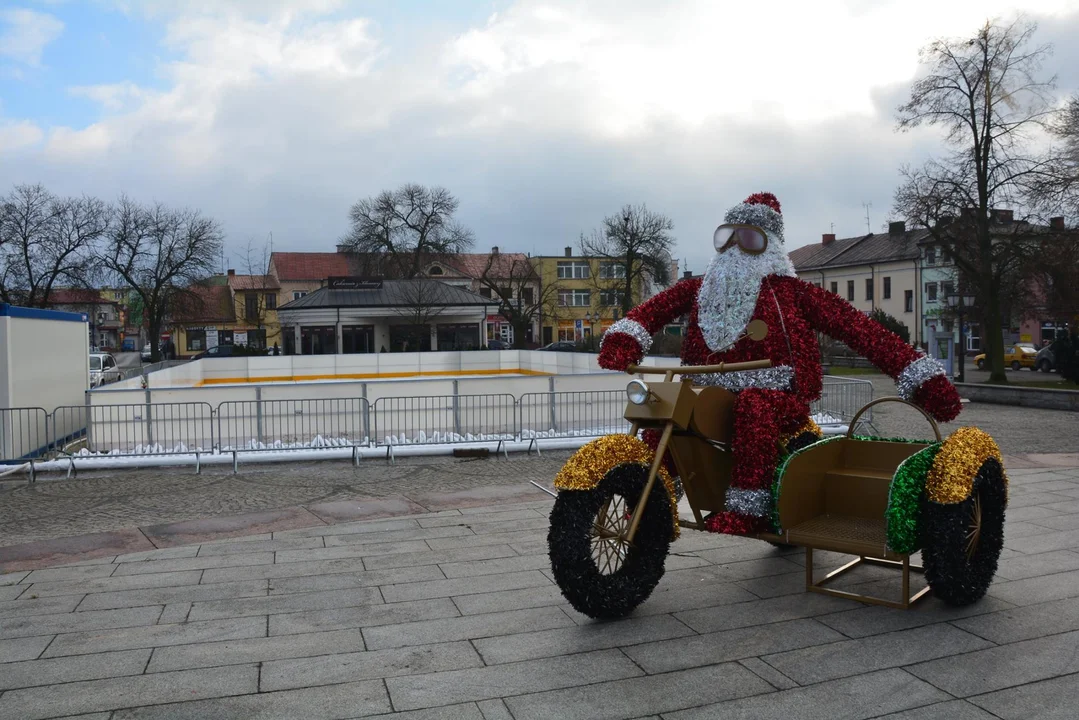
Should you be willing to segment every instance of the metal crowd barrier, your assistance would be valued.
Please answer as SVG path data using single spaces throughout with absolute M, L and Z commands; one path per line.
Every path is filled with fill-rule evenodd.
M 355 448 L 369 445 L 369 405 L 365 398 L 326 398 L 322 399 L 296 399 L 228 401 L 219 404 L 216 411 L 217 421 L 216 448 L 221 452 L 232 452 L 235 465 L 237 452 L 274 451 L 344 447 L 353 448 L 353 462 L 359 460 Z
M 811 405 L 811 414 L 824 414 L 844 423 L 849 423 L 859 410 L 873 400 L 873 385 L 871 381 L 856 379 L 825 376 L 823 380 L 823 390 L 820 398 Z M 873 428 L 872 407 L 859 420 L 859 426 L 867 426 Z
M 626 402 L 625 392 L 621 390 L 527 393 L 522 395 L 518 404 L 520 421 L 519 428 L 519 439 L 529 441 L 529 451 L 534 447 L 539 450 L 538 440 L 545 439 L 579 437 L 593 437 L 628 431 L 629 423 L 623 418 Z
M 232 453 L 235 472 L 238 453 L 352 447 L 353 462 L 358 462 L 360 447 L 385 447 L 387 458 L 393 460 L 394 448 L 409 445 L 454 444 L 498 441 L 496 450 L 508 454 L 508 441 L 528 441 L 528 452 L 547 439 L 584 438 L 628 431 L 629 425 L 623 416 L 626 399 L 623 390 L 526 392 L 518 398 L 508 394 L 384 397 L 371 404 L 363 397 L 340 398 L 224 401 L 215 408 L 205 402 L 62 406 L 47 414 L 43 408 L 0 409 L 0 463 L 23 462 L 53 454 L 72 457 L 78 449 L 113 457 L 194 454 L 197 471 L 202 454 Z M 812 405 L 812 411 L 849 423 L 859 409 L 873 399 L 873 384 L 865 380 L 825 377 L 822 397 Z M 862 420 L 871 427 L 872 417 L 868 411 Z
M 376 444 L 387 448 L 387 457 L 393 459 L 393 446 L 435 444 L 453 444 L 486 441 L 498 441 L 497 449 L 507 453 L 505 443 L 519 436 L 516 399 L 511 394 L 490 394 L 485 395 L 454 395 L 411 397 L 384 397 L 376 400 L 373 407 Z

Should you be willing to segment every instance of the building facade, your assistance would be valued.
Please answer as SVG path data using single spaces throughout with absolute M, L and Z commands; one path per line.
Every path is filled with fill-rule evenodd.
M 48 307 L 53 310 L 86 315 L 88 323 L 88 345 L 92 348 L 106 352 L 119 351 L 122 346 L 124 327 L 124 320 L 120 303 L 102 296 L 101 292 L 92 289 L 70 288 L 51 290 L 47 300 Z
M 243 346 L 252 350 L 265 350 L 283 342 L 277 315 L 277 301 L 280 295 L 280 287 L 272 276 L 237 275 L 232 269 L 224 275 L 216 275 L 193 288 L 188 296 L 176 304 L 170 324 L 170 340 L 177 358 L 190 358 L 219 346 Z

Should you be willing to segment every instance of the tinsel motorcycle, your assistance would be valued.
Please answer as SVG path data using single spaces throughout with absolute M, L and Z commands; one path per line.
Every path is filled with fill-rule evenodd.
M 993 579 L 1002 546 L 1008 484 L 999 450 L 993 439 L 977 428 L 963 427 L 944 440 L 935 421 L 921 409 L 895 396 L 874 400 L 858 412 L 845 435 L 822 439 L 818 431 L 804 431 L 784 440 L 773 486 L 773 531 L 755 536 L 772 544 L 805 547 L 806 590 L 904 609 L 931 590 L 947 604 L 962 606 L 981 599 Z M 661 578 L 670 544 L 683 528 L 705 530 L 704 515 L 723 510 L 731 473 L 734 394 L 720 387 L 695 387 L 686 375 L 769 368 L 768 360 L 705 366 L 630 367 L 630 374 L 663 374 L 662 382 L 630 381 L 625 417 L 632 424 L 628 433 L 605 436 L 578 449 L 558 473 L 548 541 L 553 574 L 563 594 L 576 609 L 593 618 L 619 618 L 647 599 Z M 926 441 L 855 436 L 852 432 L 864 410 L 883 401 L 910 404 L 930 421 L 935 439 Z M 862 563 L 891 566 L 902 572 L 902 598 L 897 601 L 826 587 L 827 582 Z M 832 551 L 857 557 L 819 580 L 814 579 L 813 550 Z M 910 594 L 910 571 L 924 571 L 928 586 Z M 661 433 L 655 453 L 637 434 L 647 428 Z M 683 491 L 694 520 L 679 519 L 678 503 Z M 672 476 L 662 460 L 669 449 L 678 475 Z M 911 564 L 911 554 L 921 551 L 923 566 Z

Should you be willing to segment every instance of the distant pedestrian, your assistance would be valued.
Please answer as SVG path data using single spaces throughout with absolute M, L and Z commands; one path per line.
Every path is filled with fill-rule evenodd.
M 273 356 L 279 356 L 280 352 L 278 342 L 277 344 L 276 340 L 273 346 Z

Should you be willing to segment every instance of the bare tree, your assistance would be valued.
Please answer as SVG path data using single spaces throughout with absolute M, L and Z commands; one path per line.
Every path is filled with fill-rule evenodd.
M 905 131 L 925 124 L 942 129 L 949 152 L 918 167 L 902 167 L 904 181 L 895 196 L 895 211 L 913 225 L 925 227 L 959 271 L 960 279 L 978 298 L 984 346 L 990 362 L 991 382 L 1005 382 L 1002 327 L 1008 319 L 1003 312 L 1002 291 L 1017 272 L 1034 245 L 1021 237 L 1030 225 L 1008 222 L 993 210 L 1003 206 L 1033 209 L 1040 205 L 1042 188 L 1057 175 L 1060 160 L 1034 141 L 1051 122 L 1055 111 L 1053 99 L 1054 78 L 1042 79 L 1042 63 L 1051 51 L 1049 45 L 1031 46 L 1036 26 L 1021 17 L 1012 22 L 989 21 L 970 38 L 937 39 L 921 50 L 920 60 L 927 73 L 912 84 L 910 99 L 898 109 L 898 129 Z
M 52 289 L 64 285 L 89 288 L 97 268 L 98 245 L 109 225 L 109 212 L 104 202 L 91 197 L 67 198 L 57 197 L 39 185 L 17 185 L 6 197 L 0 198 L 0 301 L 32 307 L 45 307 Z
M 438 186 L 430 188 L 417 184 L 406 184 L 394 191 L 384 191 L 375 197 L 359 200 L 349 210 L 351 229 L 341 242 L 344 247 L 369 261 L 370 272 L 386 277 L 409 279 L 419 276 L 430 261 L 469 249 L 473 243 L 472 233 L 453 219 L 460 202 L 447 190 Z
M 430 325 L 445 311 L 445 303 L 442 296 L 442 284 L 436 281 L 418 279 L 412 281 L 399 283 L 399 296 L 395 314 L 401 318 L 407 330 L 407 351 L 419 351 L 430 348 Z
M 189 306 L 198 300 L 189 288 L 212 274 L 223 247 L 223 235 L 217 223 L 194 210 L 169 208 L 160 203 L 146 207 L 122 195 L 114 212 L 114 222 L 108 234 L 103 261 L 105 268 L 130 287 L 139 298 L 144 322 L 149 332 L 153 363 L 161 359 L 157 339 L 169 315 L 175 308 L 185 304 Z
M 674 246 L 673 221 L 665 215 L 650 211 L 643 205 L 624 205 L 619 213 L 605 217 L 601 228 L 580 237 L 581 255 L 601 258 L 597 280 L 601 289 L 606 289 L 619 302 L 623 316 L 639 302 L 652 284 L 666 285 L 670 279 L 671 251 Z
M 525 349 L 528 331 L 544 313 L 547 309 L 553 306 L 559 287 L 558 283 L 543 285 L 529 258 L 515 253 L 508 256 L 495 251 L 487 257 L 484 269 L 478 280 L 481 286 L 490 290 L 492 300 L 498 303 L 497 311 L 513 329 L 513 348 Z
M 266 330 L 267 312 L 276 308 L 278 284 L 268 273 L 270 254 L 267 246 L 255 247 L 253 241 L 249 240 L 243 254 L 237 256 L 240 266 L 245 278 L 238 292 L 242 299 L 243 317 L 249 325 L 253 324 L 259 330 Z M 265 340 L 269 344 L 269 337 Z

